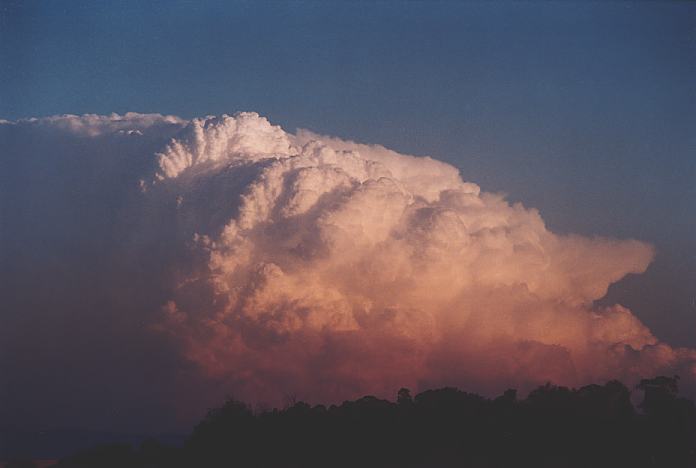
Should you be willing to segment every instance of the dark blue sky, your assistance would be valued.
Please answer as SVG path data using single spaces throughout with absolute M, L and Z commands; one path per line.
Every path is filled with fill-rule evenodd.
M 645 275 L 622 282 L 610 292 L 610 299 L 630 306 L 659 337 L 677 345 L 696 344 L 696 3 L 586 3 L 307 2 L 299 3 L 49 1 L 43 2 L 0 0 L 0 118 L 8 119 L 66 113 L 159 112 L 189 117 L 254 109 L 289 130 L 299 127 L 366 142 L 379 143 L 402 152 L 429 155 L 456 164 L 466 179 L 539 209 L 554 231 L 642 239 L 657 246 L 658 258 Z

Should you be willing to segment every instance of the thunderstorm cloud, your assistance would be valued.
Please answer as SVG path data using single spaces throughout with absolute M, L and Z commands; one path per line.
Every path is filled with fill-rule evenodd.
M 513 386 L 523 389 L 549 381 L 572 386 L 618 378 L 630 383 L 655 374 L 680 374 L 688 388 L 696 377 L 696 351 L 661 343 L 631 311 L 620 305 L 596 306 L 611 284 L 630 274 L 643 273 L 654 256 L 653 247 L 640 241 L 561 235 L 548 231 L 539 212 L 465 181 L 455 167 L 433 159 L 400 154 L 378 145 L 359 144 L 302 130 L 290 134 L 254 112 L 186 120 L 174 116 L 131 114 L 64 116 L 0 123 L 2 142 L 2 276 L 8 312 L 2 332 L 6 356 L 40 350 L 20 372 L 14 359 L 0 358 L 1 371 L 28 383 L 27 368 L 68 366 L 54 356 L 64 345 L 80 369 L 110 366 L 111 372 L 96 371 L 101 386 L 112 389 L 116 376 L 125 381 L 134 367 L 171 387 L 185 387 L 183 374 L 197 375 L 197 387 L 171 401 L 191 400 L 211 387 L 251 401 L 277 402 L 288 395 L 326 403 L 370 393 L 386 397 L 403 385 L 417 390 L 446 384 L 489 393 Z M 123 391 L 142 399 L 147 392 L 130 381 Z M 18 387 L 6 386 L 7 398 L 22 399 Z M 94 358 L 79 357 L 83 346 L 93 346 Z

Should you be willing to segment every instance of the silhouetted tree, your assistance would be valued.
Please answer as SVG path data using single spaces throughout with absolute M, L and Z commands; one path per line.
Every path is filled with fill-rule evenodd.
M 402 388 L 398 391 L 397 396 L 397 403 L 401 405 L 408 405 L 413 403 L 413 400 L 409 389 L 405 388 Z
M 650 460 L 657 466 L 696 466 L 696 451 L 694 442 L 696 438 L 696 409 L 692 401 L 678 397 L 678 376 L 669 377 L 659 376 L 654 378 L 641 380 L 637 388 L 644 391 L 644 398 L 640 406 L 646 416 L 640 420 L 643 449 L 650 451 Z
M 411 397 L 409 389 L 399 389 L 395 403 L 370 396 L 328 407 L 297 402 L 280 409 L 261 409 L 254 412 L 244 403 L 231 399 L 219 408 L 211 410 L 195 428 L 185 445 L 179 448 L 166 447 L 154 441 L 146 441 L 136 449 L 126 446 L 107 446 L 80 453 L 61 461 L 59 468 L 107 468 L 116 467 L 155 468 L 223 467 L 266 468 L 339 468 L 501 467 L 638 467 L 683 468 L 696 466 L 696 411 L 692 402 L 678 397 L 677 378 L 658 377 L 642 381 L 637 388 L 646 392 L 641 413 L 634 410 L 628 388 L 618 381 L 572 389 L 549 383 L 535 389 L 522 401 L 513 388 L 493 400 L 452 388 L 428 390 Z

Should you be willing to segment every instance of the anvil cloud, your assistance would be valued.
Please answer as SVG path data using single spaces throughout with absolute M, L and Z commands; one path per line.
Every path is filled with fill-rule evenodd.
M 696 375 L 696 351 L 662 344 L 625 306 L 596 307 L 610 285 L 630 273 L 642 273 L 655 255 L 651 246 L 639 241 L 559 235 L 548 230 L 538 212 L 464 181 L 455 167 L 433 159 L 399 154 L 381 146 L 359 144 L 300 130 L 293 135 L 254 113 L 186 120 L 172 117 L 128 113 L 124 116 L 65 116 L 0 123 L 12 151 L 3 155 L 6 167 L 20 173 L 17 181 L 3 188 L 3 209 L 11 225 L 3 229 L 10 243 L 41 268 L 41 258 L 68 238 L 82 240 L 105 256 L 98 264 L 92 255 L 68 249 L 71 264 L 85 264 L 124 298 L 120 306 L 111 304 L 110 316 L 138 314 L 139 334 L 163 338 L 182 359 L 233 394 L 249 400 L 277 402 L 288 394 L 323 402 L 367 394 L 390 395 L 402 385 L 416 389 L 439 385 L 458 385 L 473 390 L 493 392 L 509 386 L 524 388 L 548 381 L 569 385 L 619 378 L 630 382 L 660 373 L 679 373 L 688 384 Z M 81 191 L 79 214 L 67 202 L 47 217 L 59 218 L 38 234 L 39 222 L 11 207 L 15 199 L 40 220 L 40 200 L 51 195 L 52 173 L 39 168 L 46 159 L 63 180 L 73 181 Z M 137 293 L 126 293 L 130 281 L 138 281 Z M 120 259 L 110 266 L 105 249 Z

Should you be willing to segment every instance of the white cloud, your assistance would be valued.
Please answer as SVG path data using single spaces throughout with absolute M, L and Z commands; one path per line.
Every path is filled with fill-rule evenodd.
M 114 113 L 107 115 L 86 114 L 81 116 L 68 114 L 39 118 L 20 119 L 16 124 L 56 129 L 66 131 L 74 134 L 92 137 L 121 132 L 128 134 L 130 132 L 137 133 L 152 127 L 169 124 L 182 125 L 185 121 L 175 116 L 156 114 L 142 114 L 130 112 L 123 115 Z
M 116 251 L 123 265 L 94 273 L 119 289 L 134 282 L 134 270 L 140 271 L 138 290 L 156 293 L 125 294 L 129 307 L 144 311 L 159 299 L 157 314 L 142 316 L 149 327 L 172 338 L 183 356 L 236 395 L 247 399 L 276 401 L 287 393 L 317 400 L 331 400 L 368 393 L 389 394 L 401 386 L 458 385 L 473 390 L 496 391 L 505 386 L 527 387 L 550 380 L 572 386 L 616 377 L 632 382 L 641 377 L 678 372 L 687 382 L 695 377 L 696 350 L 673 348 L 659 341 L 629 310 L 621 306 L 595 307 L 592 302 L 606 294 L 608 286 L 630 273 L 643 273 L 654 255 L 652 247 L 639 241 L 557 235 L 547 229 L 539 213 L 462 180 L 457 169 L 440 161 L 399 154 L 380 146 L 359 144 L 303 131 L 291 135 L 253 112 L 185 121 L 175 117 L 129 113 L 123 116 L 63 116 L 20 121 L 5 131 L 54 132 L 72 136 L 67 144 L 82 148 L 85 157 L 63 170 L 79 172 L 80 190 L 94 194 L 77 216 L 69 205 L 51 208 L 73 240 L 82 229 L 88 239 L 111 239 L 99 248 Z M 23 226 L 10 228 L 13 238 L 25 235 Z M 70 154 L 71 148 L 54 148 L 57 157 Z M 42 246 L 59 249 L 48 234 Z M 93 162 L 87 155 L 98 151 L 103 157 Z M 21 241 L 20 248 L 35 248 L 35 244 Z
M 622 376 L 629 380 L 667 370 L 696 358 L 692 350 L 674 350 L 659 341 L 624 307 L 596 308 L 591 304 L 605 294 L 609 285 L 630 273 L 642 273 L 653 257 L 653 249 L 643 242 L 557 235 L 547 230 L 537 210 L 510 204 L 497 194 L 481 193 L 477 185 L 462 181 L 456 168 L 435 160 L 402 155 L 379 146 L 357 144 L 302 131 L 292 136 L 251 113 L 219 120 L 196 121 L 189 129 L 202 144 L 182 158 L 181 145 L 173 142 L 160 157 L 160 167 L 173 187 L 189 171 L 199 179 L 188 188 L 215 182 L 217 176 L 243 166 L 256 168 L 253 178 L 239 192 L 238 210 L 220 231 L 199 232 L 205 240 L 198 245 L 209 253 L 207 265 L 177 293 L 187 298 L 176 309 L 169 331 L 185 339 L 188 356 L 217 377 L 249 375 L 241 384 L 247 396 L 266 395 L 291 373 L 291 391 L 317 398 L 348 396 L 357 392 L 391 392 L 396 385 L 430 382 L 488 386 L 555 381 L 570 385 Z M 211 307 L 200 308 L 193 298 L 208 294 Z M 209 163 L 205 174 L 192 170 L 196 162 Z M 167 171 L 171 161 L 182 161 L 177 171 Z M 547 368 L 546 362 L 559 362 L 558 368 Z

